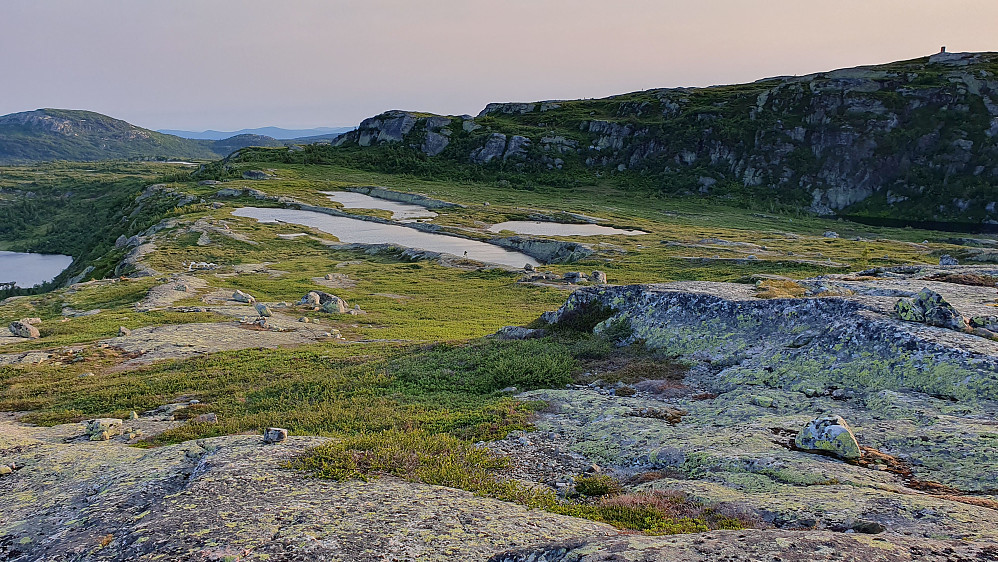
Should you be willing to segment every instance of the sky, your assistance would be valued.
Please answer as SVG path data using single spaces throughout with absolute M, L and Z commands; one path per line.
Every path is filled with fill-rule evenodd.
M 914 58 L 937 52 L 943 44 L 950 51 L 998 51 L 998 0 L 476 0 L 1 0 L 0 5 L 0 114 L 50 107 L 98 111 L 150 129 L 229 130 L 266 126 L 297 128 L 351 125 L 390 108 L 449 114 L 477 114 L 488 102 L 591 98 L 653 88 L 724 84 Z

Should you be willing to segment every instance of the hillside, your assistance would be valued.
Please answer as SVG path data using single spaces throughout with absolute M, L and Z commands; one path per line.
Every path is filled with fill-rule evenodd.
M 215 159 L 247 146 L 279 146 L 283 144 L 273 138 L 256 135 L 241 135 L 217 141 L 186 139 L 149 130 L 97 113 L 87 111 L 52 109 L 41 109 L 0 116 L 0 164 L 4 164 L 59 160 L 82 161 L 120 159 Z
M 490 104 L 475 118 L 392 111 L 364 120 L 357 130 L 341 136 L 332 147 L 313 147 L 299 153 L 249 151 L 235 157 L 239 159 L 360 165 L 372 170 L 456 179 L 495 181 L 528 190 L 538 186 L 570 187 L 608 181 L 635 193 L 682 195 L 714 199 L 765 210 L 798 210 L 884 220 L 937 221 L 975 225 L 998 222 L 998 76 L 998 53 L 943 53 L 913 60 L 799 76 L 773 78 L 742 85 L 648 90 L 603 99 Z
M 259 135 L 281 140 L 295 140 L 316 137 L 332 137 L 350 130 L 354 127 L 321 127 L 306 129 L 288 129 L 277 127 L 258 127 L 260 128 L 243 129 L 236 131 L 219 131 L 215 130 L 195 131 L 168 129 L 159 129 L 158 132 L 177 136 L 188 139 L 220 140 L 240 135 Z

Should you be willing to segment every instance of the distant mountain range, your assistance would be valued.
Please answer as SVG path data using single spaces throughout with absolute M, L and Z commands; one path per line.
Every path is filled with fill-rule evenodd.
M 250 134 L 240 134 L 218 140 L 183 138 L 146 129 L 94 112 L 78 110 L 41 109 L 0 116 L 0 164 L 10 164 L 57 160 L 83 161 L 113 159 L 216 159 L 248 146 L 276 147 L 286 144 L 269 136 Z
M 183 130 L 161 129 L 158 132 L 188 139 L 209 140 L 221 140 L 240 135 L 254 135 L 265 136 L 281 140 L 291 140 L 309 137 L 330 138 L 354 129 L 356 127 L 320 127 L 308 129 L 287 129 L 276 127 L 262 127 L 250 129 L 243 129 L 236 131 L 226 132 L 213 130 L 199 131 L 201 132 Z

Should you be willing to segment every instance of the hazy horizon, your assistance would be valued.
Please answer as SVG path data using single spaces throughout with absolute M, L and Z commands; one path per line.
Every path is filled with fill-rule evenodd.
M 471 0 L 443 0 L 426 5 L 401 0 L 265 2 L 261 0 L 178 0 L 157 4 L 124 0 L 52 1 L 6 0 L 0 24 L 0 52 L 4 53 L 5 92 L 0 102 L 0 114 L 50 107 L 98 111 L 149 129 L 234 130 L 271 126 L 289 129 L 352 126 L 364 118 L 392 108 L 450 114 L 477 114 L 488 102 L 591 98 L 661 87 L 700 86 L 748 82 L 772 76 L 801 74 L 915 58 L 937 52 L 943 44 L 951 51 L 998 51 L 993 22 L 998 21 L 998 2 L 987 0 L 841 2 L 832 9 L 786 0 L 708 0 L 695 3 L 634 0 L 610 4 L 593 0 L 511 0 L 500 7 Z

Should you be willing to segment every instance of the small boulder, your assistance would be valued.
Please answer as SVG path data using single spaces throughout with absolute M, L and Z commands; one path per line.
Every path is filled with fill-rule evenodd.
M 256 308 L 257 312 L 260 317 L 272 317 L 272 311 L 268 306 L 261 303 L 262 304 L 256 304 L 255 308 Z
M 822 235 L 826 238 L 839 238 L 839 234 L 833 231 L 825 231 Z
M 119 327 L 118 337 L 128 336 L 131 335 L 131 330 L 123 326 Z
M 941 256 L 939 262 L 939 266 L 954 266 L 959 265 L 958 260 L 947 254 Z
M 546 332 L 542 329 L 533 329 L 517 326 L 505 326 L 492 335 L 493 338 L 503 340 L 522 340 L 538 338 L 544 336 Z
M 523 269 L 527 272 L 531 272 L 535 271 L 535 269 L 533 265 L 529 263 L 528 263 L 526 264 L 525 264 Z
M 251 304 L 256 302 L 256 299 L 247 293 L 240 290 L 236 290 L 232 295 L 232 299 L 238 302 L 247 303 Z
M 5 464 L 1 464 L 3 465 L 0 465 L 0 476 L 4 476 L 12 473 L 14 469 L 10 466 Z
M 321 308 L 322 312 L 329 313 L 336 313 L 343 314 L 347 312 L 347 305 L 344 300 L 334 296 L 332 299 L 322 304 Z
M 218 423 L 218 418 L 216 413 L 206 413 L 196 416 L 192 421 L 196 423 L 209 424 L 214 424 Z
M 966 321 L 958 311 L 939 294 L 927 288 L 923 288 L 912 300 L 900 299 L 895 306 L 895 313 L 903 320 L 918 322 L 923 322 L 929 325 L 961 331 L 968 329 Z
M 188 292 L 189 288 L 187 284 L 179 283 L 173 288 L 177 291 L 182 292 Z
M 283 442 L 288 438 L 288 429 L 271 427 L 266 429 L 264 433 L 264 443 L 271 444 Z
M 23 321 L 18 321 L 10 322 L 9 331 L 15 336 L 24 338 L 35 339 L 39 338 L 40 334 L 37 328 Z
M 607 284 L 607 278 L 606 273 L 602 271 L 597 270 L 592 272 L 592 276 L 590 278 L 594 283 L 601 284 Z
M 242 179 L 255 180 L 265 180 L 274 176 L 265 172 L 261 170 L 250 170 L 243 172 Z
M 862 457 L 862 452 L 854 435 L 844 419 L 837 415 L 821 416 L 809 423 L 796 435 L 795 444 L 797 448 L 805 451 L 831 454 L 843 459 L 856 459 Z
M 123 420 L 115 418 L 98 418 L 86 422 L 85 436 L 91 441 L 97 441 L 108 440 L 112 437 L 122 434 L 122 428 Z
M 568 283 L 579 283 L 588 280 L 584 273 L 580 272 L 569 272 L 564 274 L 563 280 Z

